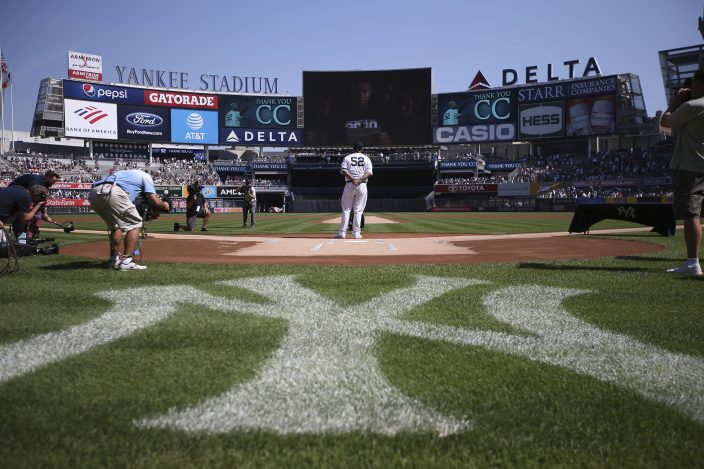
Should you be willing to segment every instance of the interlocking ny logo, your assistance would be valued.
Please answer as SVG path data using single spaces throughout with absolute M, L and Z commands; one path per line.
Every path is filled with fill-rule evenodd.
M 619 206 L 617 209 L 618 215 L 623 218 L 627 218 L 634 219 L 636 218 L 635 207 L 631 206 L 632 207 Z
M 401 432 L 434 432 L 443 436 L 473 427 L 471 418 L 444 415 L 390 385 L 380 369 L 374 351 L 379 334 L 388 333 L 497 351 L 560 367 L 629 389 L 651 400 L 666 404 L 696 421 L 704 423 L 704 359 L 671 352 L 620 334 L 603 331 L 569 314 L 562 306 L 563 299 L 588 292 L 570 289 L 529 285 L 504 287 L 485 295 L 481 300 L 488 314 L 528 334 L 517 335 L 488 331 L 480 331 L 400 319 L 407 311 L 448 292 L 486 283 L 482 280 L 417 276 L 414 286 L 396 290 L 360 305 L 342 306 L 298 284 L 293 276 L 249 278 L 221 283 L 250 290 L 271 300 L 266 304 L 213 296 L 189 286 L 149 287 L 99 293 L 114 306 L 98 319 L 58 332 L 45 334 L 0 347 L 0 383 L 124 337 L 162 321 L 184 304 L 197 304 L 221 311 L 287 319 L 288 332 L 277 350 L 250 381 L 236 385 L 224 393 L 183 408 L 178 408 L 134 422 L 140 427 L 219 433 L 244 430 L 259 430 L 279 433 L 370 432 L 392 435 Z

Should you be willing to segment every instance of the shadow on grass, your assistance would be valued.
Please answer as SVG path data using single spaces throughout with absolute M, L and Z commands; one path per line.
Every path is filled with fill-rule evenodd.
M 76 262 L 60 263 L 42 267 L 40 269 L 52 271 L 72 270 L 95 269 L 106 270 L 104 261 L 95 262 L 97 261 L 74 261 Z
M 654 261 L 658 262 L 665 261 L 672 262 L 676 264 L 681 263 L 682 259 L 680 258 L 660 257 L 656 257 L 629 255 L 625 255 L 621 256 L 617 256 L 616 259 L 622 260 L 637 261 Z
M 516 266 L 519 268 L 526 269 L 550 270 L 559 271 L 595 271 L 618 272 L 652 272 L 652 270 L 650 269 L 638 267 L 611 267 L 589 266 L 560 265 L 543 263 L 520 263 Z

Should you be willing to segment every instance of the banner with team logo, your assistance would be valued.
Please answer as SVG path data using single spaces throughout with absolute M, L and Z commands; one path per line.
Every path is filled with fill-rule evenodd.
M 68 74 L 69 78 L 75 78 L 85 80 L 98 81 L 102 81 L 103 77 L 102 70 L 102 56 L 84 53 L 80 52 L 68 51 Z
M 65 136 L 89 139 L 115 140 L 118 138 L 117 121 L 117 104 L 66 99 L 64 99 L 64 108 Z
M 233 146 L 240 145 L 259 145 L 282 146 L 288 147 L 302 145 L 302 129 L 265 129 L 231 128 L 220 128 L 219 132 L 220 144 Z
M 170 110 L 163 108 L 153 108 L 141 106 L 132 106 L 122 105 L 118 107 L 118 131 L 119 139 L 124 140 L 132 140 L 158 142 L 169 142 L 171 138 L 170 129 Z
M 218 144 L 218 119 L 217 112 L 212 111 L 176 109 L 171 109 L 171 141 L 177 143 L 200 144 Z
M 143 104 L 144 100 L 144 90 L 135 88 L 106 85 L 81 81 L 67 80 L 63 80 L 63 94 L 64 98 L 118 103 L 119 104 Z

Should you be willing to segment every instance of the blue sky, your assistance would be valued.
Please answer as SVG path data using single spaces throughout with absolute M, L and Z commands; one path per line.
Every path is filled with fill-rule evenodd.
M 579 74 L 589 58 L 595 57 L 604 75 L 630 72 L 640 76 L 649 116 L 666 106 L 657 51 L 704 43 L 697 29 L 697 19 L 702 13 L 704 2 L 689 0 L 654 1 L 650 0 L 533 1 L 501 0 L 486 2 L 452 0 L 414 1 L 358 0 L 354 2 L 320 1 L 213 1 L 187 2 L 158 0 L 106 2 L 68 0 L 52 3 L 36 0 L 3 0 L 0 18 L 0 45 L 12 72 L 16 130 L 29 131 L 40 80 L 47 77 L 67 77 L 67 50 L 102 55 L 104 82 L 117 82 L 116 64 L 129 67 L 188 72 L 191 88 L 197 89 L 201 73 L 278 78 L 278 92 L 298 96 L 302 94 L 302 70 L 364 70 L 433 67 L 433 93 L 464 91 L 480 69 L 492 86 L 501 86 L 502 69 L 514 69 L 524 76 L 526 66 L 538 65 L 538 79 L 546 81 L 547 64 L 553 64 L 553 74 L 568 78 L 564 61 L 580 59 Z M 9 112 L 5 112 L 5 129 L 10 129 Z

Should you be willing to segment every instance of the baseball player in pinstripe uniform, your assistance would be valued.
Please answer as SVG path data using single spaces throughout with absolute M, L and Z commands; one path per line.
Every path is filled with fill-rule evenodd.
M 354 153 L 346 156 L 343 161 L 341 167 L 341 174 L 344 175 L 346 182 L 341 200 L 342 214 L 340 227 L 335 238 L 345 238 L 346 231 L 349 221 L 350 211 L 353 211 L 353 234 L 355 239 L 361 239 L 361 218 L 367 202 L 367 179 L 372 176 L 372 163 L 368 156 L 362 153 L 363 145 L 360 141 L 354 143 Z

